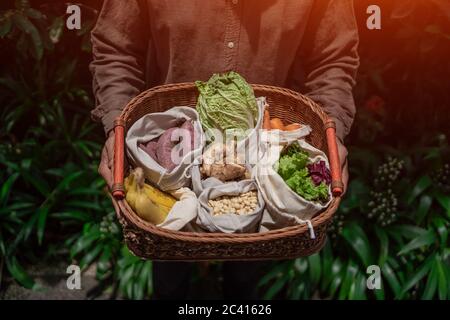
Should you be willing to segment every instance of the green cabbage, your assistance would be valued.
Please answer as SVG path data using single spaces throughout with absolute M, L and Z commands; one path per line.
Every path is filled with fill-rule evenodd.
M 196 85 L 200 93 L 197 103 L 197 108 L 203 128 L 206 132 L 210 129 L 218 129 L 223 132 L 230 130 L 244 131 L 255 127 L 258 116 L 258 111 L 256 99 L 252 87 L 237 73 L 232 71 L 225 74 L 215 74 L 206 82 L 196 81 Z

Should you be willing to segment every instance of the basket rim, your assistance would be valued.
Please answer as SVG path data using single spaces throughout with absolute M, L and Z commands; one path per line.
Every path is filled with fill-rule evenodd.
M 193 242 L 241 242 L 254 242 L 258 240 L 262 240 L 266 241 L 273 240 L 290 236 L 295 236 L 309 231 L 307 224 L 291 226 L 263 232 L 243 233 L 224 233 L 178 231 L 162 228 L 152 224 L 140 218 L 129 206 L 126 201 L 120 200 L 118 203 L 119 207 L 127 220 L 140 229 L 162 237 Z M 329 207 L 311 220 L 311 223 L 314 229 L 330 220 L 334 214 L 341 201 L 341 197 L 334 197 Z
M 140 218 L 131 208 L 125 200 L 116 200 L 111 197 L 117 203 L 124 218 L 141 230 L 160 236 L 173 239 L 194 242 L 240 242 L 254 242 L 258 240 L 267 241 L 301 234 L 308 231 L 308 227 L 306 224 L 291 226 L 263 232 L 245 233 L 223 233 L 178 231 L 162 228 L 152 224 Z M 132 99 L 123 110 L 119 118 L 126 122 L 129 114 L 133 109 L 136 104 L 138 104 L 150 94 L 154 92 L 168 92 L 179 89 L 190 89 L 195 88 L 195 82 L 183 82 L 160 85 L 153 87 L 144 91 Z M 264 91 L 276 91 L 285 95 L 290 95 L 308 105 L 320 118 L 324 124 L 330 118 L 323 110 L 321 106 L 308 97 L 302 94 L 289 89 L 269 85 L 259 84 L 251 84 L 253 89 Z M 320 225 L 329 222 L 339 206 L 341 200 L 341 196 L 333 196 L 330 204 L 327 209 L 323 211 L 310 220 L 314 229 Z

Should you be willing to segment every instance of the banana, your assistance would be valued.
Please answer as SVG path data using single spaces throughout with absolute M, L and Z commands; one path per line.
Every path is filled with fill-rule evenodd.
M 176 200 L 171 196 L 165 193 L 154 187 L 147 184 L 144 185 L 144 190 L 147 195 L 155 202 L 159 205 L 166 207 L 170 207 L 170 208 L 175 204 Z
M 130 174 L 124 181 L 125 185 L 126 196 L 126 200 L 131 207 L 134 208 L 135 206 L 137 191 L 136 185 L 134 177 L 134 174 Z
M 145 183 L 145 180 L 142 168 L 137 168 L 133 171 L 130 174 L 125 180 L 126 199 L 128 203 L 141 218 L 154 224 L 162 223 L 166 218 L 172 207 L 176 201 L 174 198 L 155 188 Z
M 156 225 L 164 221 L 169 211 L 164 211 L 153 202 L 145 193 L 141 193 L 140 195 L 136 197 L 135 208 L 136 213 L 143 219 L 152 223 Z

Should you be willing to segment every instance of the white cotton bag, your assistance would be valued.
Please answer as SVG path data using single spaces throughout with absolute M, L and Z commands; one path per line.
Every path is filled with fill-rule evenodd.
M 319 212 L 328 207 L 332 197 L 331 188 L 329 188 L 329 200 L 325 203 L 308 201 L 297 194 L 288 186 L 280 175 L 275 171 L 274 166 L 279 159 L 282 151 L 285 146 L 294 143 L 298 143 L 302 149 L 308 153 L 311 161 L 314 162 L 321 160 L 325 161 L 327 167 L 329 168 L 329 163 L 325 154 L 320 150 L 307 143 L 304 138 L 312 130 L 307 126 L 303 126 L 301 129 L 290 132 L 285 132 L 277 130 L 279 132 L 266 132 L 262 140 L 263 147 L 261 149 L 263 153 L 261 160 L 255 167 L 253 173 L 256 181 L 266 204 L 267 209 L 261 223 L 261 231 L 277 229 L 294 225 L 307 223 L 310 228 L 312 227 L 310 220 Z
M 205 143 L 205 136 L 202 129 L 198 114 L 194 108 L 186 107 L 174 107 L 164 112 L 159 112 L 147 114 L 135 122 L 128 131 L 126 138 L 127 153 L 133 167 L 142 167 L 146 178 L 153 183 L 159 188 L 164 191 L 176 190 L 180 188 L 189 186 L 190 182 L 190 168 L 201 154 Z M 145 143 L 159 137 L 168 129 L 177 126 L 182 119 L 193 121 L 194 133 L 194 149 L 181 157 L 178 162 L 176 167 L 169 172 L 150 156 L 150 155 L 138 146 L 142 143 Z M 181 154 L 181 143 L 174 147 L 173 153 Z

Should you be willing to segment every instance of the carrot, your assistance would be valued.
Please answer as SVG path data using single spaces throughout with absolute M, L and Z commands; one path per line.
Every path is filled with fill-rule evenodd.
M 285 127 L 281 119 L 277 118 L 274 118 L 270 120 L 271 129 L 275 129 L 284 130 L 285 128 Z
M 264 111 L 263 124 L 263 129 L 268 130 L 272 129 L 271 128 L 270 119 L 270 114 L 268 110 L 267 109 Z
M 290 124 L 286 126 L 285 127 L 285 131 L 293 131 L 298 129 L 301 128 L 301 125 L 297 123 L 294 123 Z

